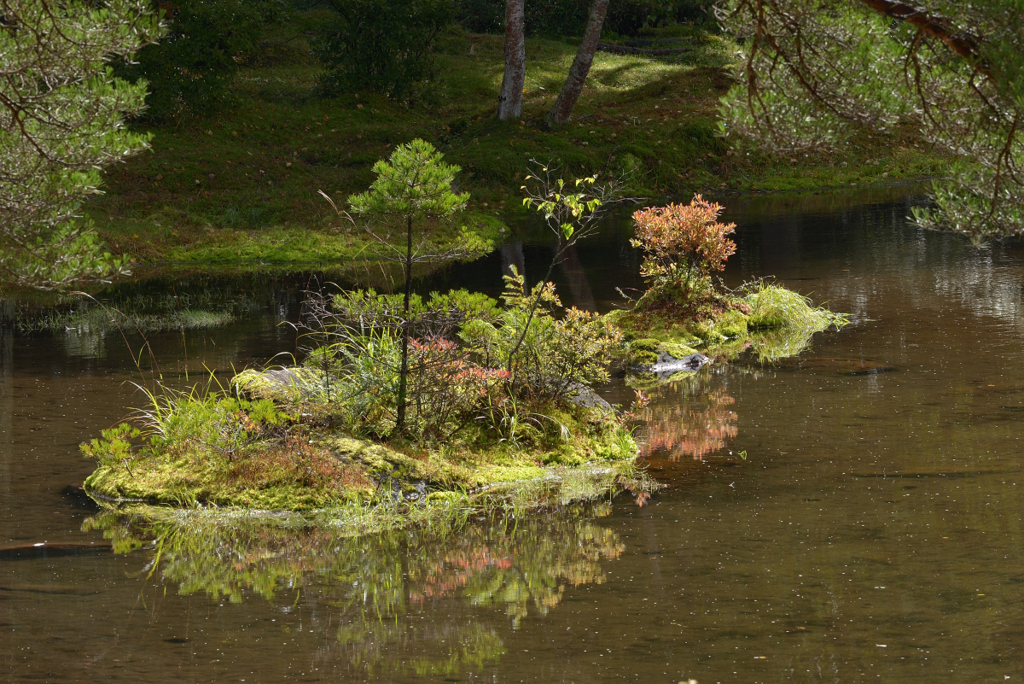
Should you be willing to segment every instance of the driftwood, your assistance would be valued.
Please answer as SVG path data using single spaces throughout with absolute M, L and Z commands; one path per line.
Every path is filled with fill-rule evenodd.
M 662 55 L 679 54 L 692 51 L 692 48 L 643 48 L 599 42 L 597 46 L 598 50 L 606 52 L 622 54 L 653 55 Z

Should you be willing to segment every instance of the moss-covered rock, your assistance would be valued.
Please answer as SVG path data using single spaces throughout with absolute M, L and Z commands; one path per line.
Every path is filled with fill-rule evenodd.
M 688 358 L 698 352 L 711 357 L 727 358 L 752 349 L 763 361 L 797 354 L 808 345 L 813 334 L 832 326 L 840 327 L 846 323 L 845 316 L 820 307 L 813 307 L 805 296 L 775 285 L 767 284 L 743 297 L 728 301 L 726 309 L 713 317 L 697 320 L 680 318 L 669 311 L 640 311 L 616 310 L 606 315 L 606 319 L 623 330 L 623 339 L 628 340 L 620 351 L 626 366 L 635 372 L 650 374 L 655 367 Z M 645 381 L 634 378 L 630 383 L 635 386 L 656 385 L 674 377 L 673 373 L 689 371 L 669 370 Z

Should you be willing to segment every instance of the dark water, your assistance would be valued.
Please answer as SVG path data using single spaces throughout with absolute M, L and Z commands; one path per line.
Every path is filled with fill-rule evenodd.
M 454 540 L 427 532 L 358 540 L 336 538 L 328 531 L 230 533 L 193 524 L 176 536 L 157 525 L 149 534 L 164 544 L 122 555 L 80 547 L 0 553 L 0 679 L 7 681 L 537 681 L 550 682 L 1003 681 L 1024 678 L 1024 484 L 1020 438 L 1024 424 L 1024 250 L 1013 244 L 977 250 L 956 239 L 906 226 L 909 200 L 860 204 L 855 197 L 821 197 L 785 201 L 731 200 L 730 218 L 738 223 L 739 249 L 725 276 L 728 284 L 767 274 L 853 317 L 847 329 L 818 335 L 799 358 L 768 367 L 751 362 L 709 368 L 695 381 L 657 391 L 649 411 L 647 461 L 653 474 L 670 485 L 640 509 L 630 497 L 510 523 L 479 521 Z M 60 491 L 91 471 L 75 447 L 142 401 L 132 388 L 133 360 L 117 335 L 7 335 L 0 338 L 0 546 L 103 541 L 100 531 L 81 531 L 94 510 Z M 187 333 L 170 333 L 149 336 L 166 376 L 255 363 L 295 345 L 293 333 L 276 323 L 296 317 L 303 281 L 274 282 L 262 312 L 215 331 Z M 626 245 L 627 225 L 619 221 L 600 239 L 581 245 L 558 276 L 564 299 L 605 310 L 620 298 L 614 287 L 636 287 L 638 258 Z M 503 262 L 538 270 L 544 249 L 529 242 L 433 279 L 432 286 L 467 283 L 496 292 Z M 605 389 L 608 397 L 623 402 L 633 393 L 619 383 Z

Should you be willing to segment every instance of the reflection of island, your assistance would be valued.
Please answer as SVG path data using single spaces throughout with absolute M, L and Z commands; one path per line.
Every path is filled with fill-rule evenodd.
M 738 435 L 737 414 L 730 408 L 736 400 L 728 394 L 719 374 L 704 372 L 655 388 L 651 393 L 651 402 L 641 416 L 646 422 L 642 437 L 642 455 L 646 458 L 654 457 L 663 460 L 676 461 L 687 456 L 698 461 L 726 446 L 727 442 Z
M 248 595 L 295 597 L 329 611 L 337 632 L 335 642 L 321 657 L 342 661 L 368 674 L 452 674 L 498 660 L 505 649 L 490 616 L 495 607 L 510 618 L 513 629 L 530 613 L 544 615 L 561 602 L 566 587 L 605 581 L 601 560 L 618 558 L 624 548 L 616 533 L 595 523 L 595 517 L 610 513 L 610 503 L 566 508 L 543 518 L 496 519 L 478 524 L 453 525 L 441 533 L 438 526 L 355 538 L 320 527 L 289 528 L 257 519 L 217 521 L 208 516 L 168 513 L 167 519 L 142 519 L 127 512 L 104 512 L 86 522 L 86 528 L 101 529 L 117 551 L 126 552 L 146 546 L 148 576 L 158 575 L 184 595 L 202 593 L 240 603 Z

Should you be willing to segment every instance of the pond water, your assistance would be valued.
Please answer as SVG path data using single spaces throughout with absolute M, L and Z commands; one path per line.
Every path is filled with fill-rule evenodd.
M 766 366 L 751 360 L 706 368 L 698 378 L 656 391 L 647 416 L 645 463 L 667 487 L 639 508 L 630 496 L 522 519 L 474 521 L 454 539 L 427 530 L 352 541 L 315 529 L 282 534 L 244 526 L 232 532 L 202 525 L 107 528 L 124 545 L 136 536 L 161 542 L 116 556 L 104 544 L 96 509 L 63 489 L 91 472 L 76 447 L 143 401 L 133 388 L 134 360 L 117 332 L 0 333 L 0 681 L 386 681 L 543 682 L 1018 681 L 1024 677 L 1024 478 L 1020 459 L 1024 405 L 1024 249 L 1014 243 L 977 250 L 955 237 L 918 231 L 905 222 L 913 198 L 844 196 L 730 200 L 729 219 L 738 222 L 738 250 L 724 277 L 729 285 L 768 274 L 853 319 L 843 331 L 822 333 L 797 358 Z M 231 324 L 203 331 L 151 334 L 148 339 L 168 381 L 181 383 L 206 369 L 264 363 L 275 352 L 295 350 L 294 334 L 278 323 L 297 317 L 305 278 L 279 278 L 233 285 L 252 305 Z M 557 276 L 564 299 L 605 310 L 621 299 L 615 288 L 638 287 L 638 257 L 627 245 L 628 222 L 615 219 L 600 238 L 581 245 Z M 516 263 L 538 271 L 545 251 L 534 239 L 430 279 L 433 287 L 464 283 L 497 293 L 503 264 Z M 611 401 L 627 402 L 633 393 L 618 379 L 602 391 Z M 198 280 L 175 287 L 209 289 L 212 281 Z M 72 545 L 10 550 L 43 542 Z

